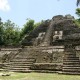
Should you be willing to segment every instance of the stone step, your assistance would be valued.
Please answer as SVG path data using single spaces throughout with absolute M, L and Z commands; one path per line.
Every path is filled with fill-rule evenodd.
M 15 67 L 14 65 L 9 67 L 13 68 L 30 68 L 32 66 L 16 66 Z
M 27 62 L 35 61 L 32 59 L 33 60 L 29 59 L 31 60 L 27 59 L 29 60 L 13 60 L 9 62 L 24 62 L 29 61 Z
M 74 62 L 76 61 L 72 62 L 63 62 L 63 65 L 80 65 L 80 62 Z
M 63 67 L 80 67 L 80 65 L 74 65 L 76 64 L 72 65 L 63 65 Z
M 9 69 L 11 67 L 3 67 L 3 69 Z
M 65 60 L 79 60 L 80 62 L 79 58 L 66 58 L 64 60 L 63 58 L 63 62 Z
M 72 59 L 73 60 L 78 59 L 79 61 L 79 57 L 64 57 L 63 60 L 68 59 Z
M 0 71 L 4 71 L 4 69 L 0 69 Z
M 12 65 L 15 66 L 32 66 L 34 64 L 11 64 L 12 67 Z
M 80 61 L 79 59 L 63 59 L 63 61 Z
M 34 64 L 13 64 L 9 65 L 5 65 L 4 67 L 16 66 L 32 66 Z
M 63 55 L 76 55 L 76 53 L 66 53 Z
M 18 58 L 16 59 L 20 58 L 33 58 L 32 55 L 28 54 L 29 55 L 19 55 L 14 58 Z
M 75 60 L 77 61 L 73 60 L 73 61 L 66 60 L 68 61 L 64 61 L 63 63 L 67 63 L 70 62 L 68 63 L 72 62 L 76 63 L 76 62 L 80 63 L 80 61 Z
M 68 60 L 76 60 L 80 61 L 78 57 L 78 59 L 70 58 L 65 58 L 67 59 L 63 59 L 63 61 Z
M 13 67 L 15 68 L 11 68 L 10 70 L 29 70 L 29 68 L 19 68 L 21 67 L 17 68 Z
M 59 71 L 46 70 L 11 70 L 9 71 L 16 72 L 25 72 L 23 73 L 29 72 L 27 73 L 32 72 L 45 73 L 58 73 Z
M 63 63 L 80 63 L 80 61 L 63 61 Z
M 31 66 L 26 65 L 28 66 L 19 66 L 15 65 L 17 66 L 11 65 L 13 66 L 4 66 L 3 69 L 10 68 L 30 68 Z
M 32 66 L 33 64 L 33 62 L 25 62 L 27 63 L 23 62 L 18 62 L 20 63 L 14 62 L 16 63 L 11 63 L 10 66 Z
M 17 72 L 28 73 L 32 72 L 32 70 L 9 70 L 12 72 Z
M 33 64 L 33 62 L 10 62 L 10 64 Z
M 4 65 L 4 67 L 9 67 L 11 65 Z
M 63 69 L 80 69 L 80 67 L 63 67 Z
M 9 65 L 11 63 L 3 63 L 3 65 Z
M 72 75 L 80 75 L 80 72 L 61 72 L 61 74 L 65 74 Z
M 71 65 L 75 66 L 76 65 L 80 65 L 80 63 L 63 63 L 63 67 L 65 65 Z
M 15 57 L 15 59 L 34 59 L 36 58 L 28 57 L 23 57 L 25 58 L 21 57 Z
M 28 57 L 25 56 L 25 57 L 20 56 L 22 57 L 16 57 L 13 59 L 36 59 L 31 57 L 26 56 Z
M 80 62 L 79 60 L 64 60 L 64 62 Z
M 64 61 L 63 64 L 67 63 L 71 64 L 69 63 L 76 63 L 74 64 L 78 63 L 79 65 L 80 62 L 78 61 Z
M 20 57 L 22 58 L 15 58 L 12 60 L 34 60 L 36 58 L 26 58 Z
M 74 55 L 65 55 L 66 58 L 73 58 L 77 56 Z
M 32 72 L 44 73 L 58 73 L 60 71 L 48 70 L 32 70 Z
M 71 69 L 67 68 L 69 69 L 62 69 L 63 71 L 70 72 L 80 72 L 80 69 L 76 69 L 72 68 L 73 69 L 69 68 Z
M 65 55 L 65 57 L 76 57 L 76 55 L 68 54 L 70 55 Z

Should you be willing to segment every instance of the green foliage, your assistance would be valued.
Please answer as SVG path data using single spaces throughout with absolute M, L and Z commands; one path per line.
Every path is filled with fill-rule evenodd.
M 4 41 L 5 45 L 16 45 L 18 42 L 19 44 L 20 34 L 19 30 L 15 24 L 16 23 L 13 23 L 9 20 L 6 21 L 8 22 L 5 22 L 3 26 L 4 26 Z
M 76 13 L 79 18 L 79 19 L 74 20 L 75 24 L 79 27 L 80 27 L 80 8 L 77 8 L 76 11 Z
M 41 22 L 35 23 L 34 20 L 30 19 L 27 19 L 27 21 L 24 25 L 21 31 L 21 39 L 26 35 L 27 35 L 34 29 L 41 24 Z
M 74 19 L 75 24 L 79 27 L 80 27 L 80 19 L 76 19 L 75 21 Z
M 42 22 L 38 22 L 34 24 L 34 29 L 39 26 Z
M 3 45 L 4 41 L 3 36 L 4 38 L 4 31 L 3 24 L 0 17 L 0 45 Z
M 7 20 L 7 21 L 3 23 L 3 21 L 2 23 L 0 18 L 0 45 L 12 45 L 10 46 L 14 45 L 18 45 L 19 43 L 25 35 L 27 35 L 34 29 L 41 24 L 41 22 L 35 23 L 34 24 L 34 20 L 30 19 L 27 19 L 27 21 L 24 25 L 22 29 L 20 30 L 18 26 L 14 23 L 9 20 Z
M 77 8 L 76 11 L 77 16 L 78 15 L 79 18 L 80 16 L 80 8 Z
M 26 24 L 24 24 L 24 25 L 21 32 L 21 37 L 25 35 L 25 34 L 29 34 L 34 28 L 34 20 L 28 19 L 27 20 Z

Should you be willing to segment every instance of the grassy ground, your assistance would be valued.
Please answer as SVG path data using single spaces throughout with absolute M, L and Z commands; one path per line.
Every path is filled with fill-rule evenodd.
M 48 73 L 9 73 L 12 75 L 8 76 L 1 76 L 0 74 L 0 80 L 80 80 L 80 76 L 78 75 L 64 75 L 60 74 Z

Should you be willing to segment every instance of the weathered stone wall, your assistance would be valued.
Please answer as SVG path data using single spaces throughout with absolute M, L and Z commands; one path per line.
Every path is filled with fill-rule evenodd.
M 62 64 L 60 63 L 61 64 L 57 63 L 59 64 L 49 63 L 37 63 L 33 64 L 34 65 L 30 68 L 32 69 L 37 70 L 51 70 L 58 71 L 62 70 Z
M 30 58 L 35 58 L 35 61 L 31 68 L 32 69 L 38 70 L 36 69 L 41 70 L 61 70 L 62 69 L 63 59 L 64 52 L 63 47 L 55 46 L 54 48 L 53 46 L 49 47 L 40 47 L 36 46 L 38 47 L 27 47 L 23 49 L 21 53 L 20 53 L 15 57 L 22 57 L 22 55 L 25 55 L 25 57 Z
M 18 51 L 19 53 L 19 48 L 1 48 L 0 53 L 0 63 L 8 62 L 9 60 L 13 59 L 16 54 L 17 56 Z
M 3 52 L 10 52 L 10 51 L 13 52 L 11 57 L 11 54 L 9 53 L 10 57 L 9 55 L 7 58 L 6 57 L 4 61 L 8 60 L 7 61 L 7 62 L 11 60 L 11 62 L 13 58 L 15 60 L 19 58 L 22 59 L 22 57 L 24 61 L 25 58 L 34 58 L 35 60 L 32 66 L 31 65 L 31 69 L 38 70 L 61 70 L 63 65 L 64 50 L 64 46 L 56 46 L 44 47 L 40 47 L 36 46 L 38 47 L 30 46 L 26 46 L 26 47 L 22 49 L 19 51 L 18 50 L 18 54 L 14 53 L 17 52 L 18 48 L 17 50 L 13 49 L 14 50 L 7 49 L 5 50 L 4 48 Z M 79 58 L 80 58 L 80 51 L 77 51 L 76 53 Z

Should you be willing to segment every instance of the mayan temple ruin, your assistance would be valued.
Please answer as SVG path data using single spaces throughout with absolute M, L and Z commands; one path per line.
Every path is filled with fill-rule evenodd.
M 80 74 L 80 28 L 75 24 L 74 20 L 75 20 L 73 16 L 69 15 L 61 16 L 63 15 L 57 15 L 59 16 L 55 16 L 50 20 L 43 21 L 42 24 L 41 24 L 32 31 L 29 35 L 25 35 L 21 43 L 22 47 L 18 48 L 1 48 L 0 51 L 0 70 L 3 70 L 17 72 L 46 72 L 55 73 L 72 74 Z

